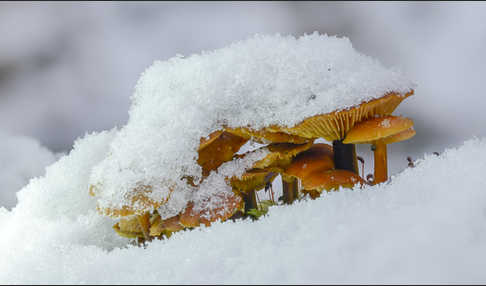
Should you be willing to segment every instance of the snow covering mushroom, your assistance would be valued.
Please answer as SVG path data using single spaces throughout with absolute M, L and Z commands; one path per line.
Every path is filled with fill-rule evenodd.
M 385 68 L 376 60 L 358 53 L 347 39 L 313 33 L 296 38 L 292 36 L 256 36 L 221 49 L 185 57 L 178 56 L 165 61 L 157 61 L 141 75 L 135 88 L 127 124 L 118 130 L 104 159 L 92 169 L 90 178 L 91 192 L 96 197 L 98 209 L 103 213 L 115 217 L 157 212 L 163 221 L 184 212 L 191 201 L 197 209 L 202 209 L 200 199 L 210 197 L 219 192 L 230 193 L 232 188 L 225 183 L 226 178 L 245 172 L 255 162 L 249 159 L 233 164 L 232 156 L 250 137 L 265 143 L 272 142 L 300 143 L 321 137 L 333 141 L 335 168 L 357 171 L 354 146 L 341 143 L 347 132 L 358 122 L 380 116 L 389 115 L 403 99 L 413 94 L 414 84 L 399 72 Z M 208 138 L 217 142 L 203 150 L 205 136 L 221 129 Z M 239 129 L 245 137 L 224 130 Z M 226 133 L 237 136 L 234 140 L 227 137 Z M 227 150 L 218 149 L 224 146 Z
M 386 145 L 408 139 L 415 135 L 415 131 L 413 129 L 413 120 L 399 116 L 385 116 L 372 119 L 358 123 L 354 128 L 349 131 L 343 142 L 346 144 L 372 144 L 372 149 L 374 152 L 374 183 L 377 184 L 386 181 L 388 178 L 387 165 L 387 149 Z

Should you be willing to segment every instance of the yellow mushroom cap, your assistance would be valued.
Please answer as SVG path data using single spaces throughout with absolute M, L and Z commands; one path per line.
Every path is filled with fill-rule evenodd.
M 257 190 L 261 189 L 266 186 L 267 183 L 271 183 L 279 173 L 275 170 L 265 169 L 253 169 L 248 171 L 247 171 L 240 177 L 232 177 L 229 179 L 229 183 L 232 187 L 235 192 L 240 193 L 246 193 L 253 190 Z
M 267 128 L 270 132 L 283 132 L 306 138 L 323 138 L 329 141 L 339 140 L 343 139 L 350 129 L 359 122 L 373 118 L 378 115 L 383 116 L 391 114 L 402 101 L 409 96 L 413 95 L 414 91 L 411 90 L 407 93 L 403 94 L 395 92 L 390 92 L 379 98 L 368 101 L 347 109 L 334 111 L 326 114 L 316 115 L 308 118 L 296 125 L 292 127 L 271 126 Z
M 293 135 L 282 132 L 274 132 L 267 130 L 269 129 L 254 130 L 250 128 L 246 127 L 240 127 L 236 128 L 225 128 L 225 131 L 237 135 L 246 139 L 251 139 L 251 140 L 262 144 L 277 143 L 285 143 L 302 144 L 308 142 L 309 140 L 308 138 L 304 138 L 296 135 Z
M 300 153 L 294 158 L 289 166 L 285 170 L 285 175 L 296 177 L 303 180 L 310 174 L 316 171 L 320 171 L 329 170 L 334 168 L 333 153 L 332 146 L 322 143 L 317 144 L 313 144 L 312 147 L 305 151 Z
M 208 136 L 208 138 L 200 138 L 200 145 L 198 149 L 198 156 L 197 163 L 203 168 L 203 176 L 208 176 L 211 171 L 216 169 L 223 163 L 231 160 L 233 156 L 248 140 L 237 135 L 224 131 L 215 131 Z
M 184 226 L 180 224 L 180 216 L 178 215 L 169 218 L 164 220 L 163 221 L 159 215 L 158 214 L 152 222 L 151 220 L 150 232 L 150 236 L 157 236 L 161 235 L 164 231 L 173 232 L 175 232 L 184 229 Z
M 312 173 L 307 176 L 305 180 L 302 180 L 302 188 L 306 190 L 315 190 L 319 191 L 325 190 L 330 191 L 336 189 L 340 187 L 350 188 L 354 187 L 357 183 L 364 184 L 365 182 L 360 176 L 352 172 L 345 170 L 337 169 L 332 170 L 322 171 L 317 171 Z
M 239 177 L 235 176 L 227 178 L 227 182 L 231 185 L 234 190 L 239 193 L 246 193 L 253 190 L 257 190 L 265 187 L 267 183 L 272 182 L 276 176 L 280 173 L 292 162 L 292 158 L 304 151 L 309 149 L 312 145 L 312 140 L 304 144 L 278 143 L 271 144 L 262 148 L 268 149 L 269 153 L 262 159 L 254 163 L 251 168 L 244 173 Z M 250 151 L 242 155 L 238 155 L 238 157 L 243 157 L 254 151 Z
M 343 141 L 343 143 L 348 144 L 354 144 L 369 143 L 395 135 L 407 130 L 408 129 L 413 127 L 413 122 L 411 119 L 399 116 L 393 116 L 389 116 L 379 117 L 364 121 L 357 124 L 350 130 Z
M 136 216 L 132 216 L 132 217 L 123 218 L 113 226 L 113 228 L 120 236 L 128 238 L 135 238 L 139 237 L 142 238 L 144 237 L 141 226 L 140 225 Z
M 293 157 L 302 152 L 310 148 L 313 144 L 313 140 L 303 144 L 277 143 L 271 144 L 262 148 L 266 148 L 271 152 L 262 159 L 254 163 L 252 167 L 254 169 L 262 169 L 271 167 L 284 168 L 290 164 Z

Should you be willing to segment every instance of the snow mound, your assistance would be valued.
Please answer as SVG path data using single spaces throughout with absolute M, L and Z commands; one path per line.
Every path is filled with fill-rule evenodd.
M 0 206 L 10 208 L 16 205 L 16 198 L 15 193 L 22 187 L 27 184 L 30 178 L 42 175 L 46 166 L 52 163 L 56 160 L 56 155 L 40 144 L 39 142 L 32 138 L 24 136 L 18 136 L 5 133 L 0 131 Z
M 18 252 L 40 250 L 45 249 L 45 244 L 55 246 L 75 244 L 88 244 L 109 248 L 115 246 L 114 242 L 127 242 L 112 234 L 112 221 L 99 215 L 96 211 L 96 202 L 88 193 L 88 180 L 91 168 L 107 155 L 108 145 L 116 132 L 115 129 L 97 134 L 86 135 L 85 138 L 76 141 L 72 151 L 47 168 L 44 176 L 31 179 L 28 185 L 17 192 L 18 203 L 11 212 L 0 212 L 0 224 L 2 228 L 0 239 L 0 257 L 9 257 Z
M 70 154 L 48 168 L 45 177 L 34 180 L 22 190 L 18 206 L 11 211 L 0 208 L 0 270 L 0 284 L 58 284 L 62 283 L 91 284 L 109 283 L 138 284 L 147 283 L 166 284 L 211 283 L 226 284 L 353 283 L 485 283 L 484 260 L 486 252 L 486 179 L 484 172 L 486 165 L 486 138 L 468 140 L 461 148 L 445 150 L 440 156 L 428 155 L 416 162 L 416 167 L 407 169 L 392 178 L 390 182 L 371 187 L 329 193 L 315 200 L 302 201 L 289 206 L 271 207 L 268 215 L 255 222 L 247 221 L 216 223 L 210 227 L 176 233 L 168 240 L 151 242 L 147 247 L 118 247 L 126 244 L 127 240 L 116 237 L 110 223 L 93 210 L 94 200 L 87 195 L 88 169 L 104 156 L 114 135 L 113 131 L 87 136 L 78 142 Z
M 157 61 L 143 73 L 137 84 L 129 113 L 130 117 L 127 125 L 122 128 L 111 144 L 109 156 L 94 168 L 90 182 L 101 190 L 97 195 L 99 205 L 104 208 L 119 208 L 123 205 L 129 205 L 128 194 L 139 185 L 152 186 L 151 198 L 160 201 L 170 193 L 169 186 L 177 186 L 177 192 L 192 192 L 182 179 L 184 175 L 191 176 L 197 180 L 201 177 L 201 167 L 196 163 L 199 139 L 225 126 L 234 127 L 247 125 L 258 128 L 274 124 L 285 126 L 292 126 L 307 117 L 350 107 L 381 96 L 390 91 L 406 94 L 414 85 L 400 73 L 383 67 L 379 62 L 355 51 L 348 39 L 314 33 L 297 38 L 290 36 L 257 36 L 211 52 L 205 52 L 187 57 L 177 56 L 166 61 Z M 173 203 L 169 199 L 168 206 Z

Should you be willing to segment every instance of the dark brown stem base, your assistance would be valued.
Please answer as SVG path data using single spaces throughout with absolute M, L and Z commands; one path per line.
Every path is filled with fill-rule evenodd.
M 286 177 L 285 179 L 282 175 L 283 198 L 283 200 L 285 204 L 292 204 L 298 197 L 298 182 L 296 178 L 290 177 Z
M 356 149 L 355 144 L 345 144 L 338 140 L 334 140 L 333 143 L 334 163 L 336 169 L 341 169 L 350 171 L 355 173 L 359 175 L 357 160 L 356 153 Z
M 246 213 L 251 209 L 257 209 L 258 207 L 256 199 L 256 192 L 253 190 L 248 193 L 243 195 L 243 197 L 245 205 L 245 213 Z

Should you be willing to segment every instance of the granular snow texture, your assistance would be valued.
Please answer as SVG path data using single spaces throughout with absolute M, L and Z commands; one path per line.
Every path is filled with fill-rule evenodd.
M 486 252 L 486 178 L 486 139 L 471 139 L 458 148 L 446 150 L 439 156 L 427 155 L 416 163 L 416 167 L 407 169 L 393 177 L 389 182 L 372 187 L 328 193 L 315 200 L 304 200 L 289 206 L 271 207 L 268 215 L 255 222 L 247 221 L 216 223 L 210 227 L 176 233 L 168 240 L 151 242 L 146 248 L 128 246 L 128 240 L 117 237 L 111 227 L 112 222 L 94 212 L 95 200 L 87 194 L 89 169 L 103 158 L 114 135 L 114 131 L 89 135 L 77 141 L 72 152 L 48 168 L 45 176 L 34 180 L 20 192 L 18 206 L 11 211 L 0 209 L 0 284 L 19 283 L 125 283 L 129 284 L 154 283 L 160 284 L 215 283 L 220 284 L 346 283 L 485 283 L 484 259 Z

